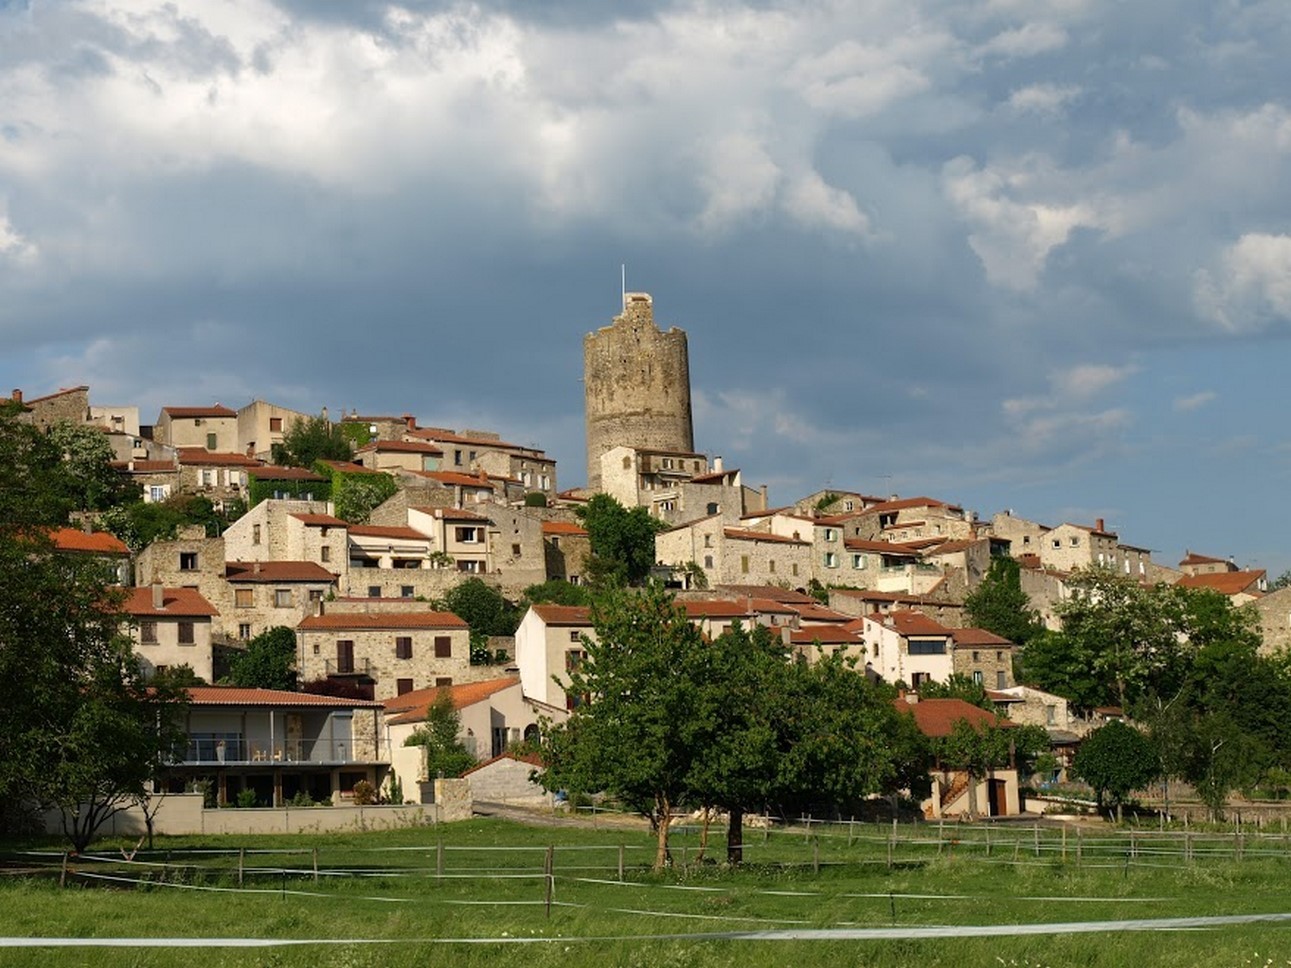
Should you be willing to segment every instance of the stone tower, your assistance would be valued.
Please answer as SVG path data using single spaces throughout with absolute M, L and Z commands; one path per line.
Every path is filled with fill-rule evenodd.
M 622 314 L 614 318 L 612 324 L 584 337 L 585 408 L 589 490 L 601 489 L 601 456 L 618 445 L 691 453 L 694 447 L 686 332 L 674 327 L 663 333 L 654 324 L 651 297 L 645 293 L 627 293 Z

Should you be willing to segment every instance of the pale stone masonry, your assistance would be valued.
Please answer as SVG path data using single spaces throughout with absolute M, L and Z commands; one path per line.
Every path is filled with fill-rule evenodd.
M 153 439 L 158 443 L 177 448 L 196 447 L 215 452 L 234 452 L 238 446 L 238 412 L 218 404 L 208 407 L 185 407 L 173 406 L 163 407 L 153 429 Z
M 1012 666 L 1016 646 L 1010 641 L 987 630 L 978 628 L 953 629 L 953 673 L 967 677 L 988 689 L 999 690 L 1010 688 L 1014 685 Z
M 272 460 L 272 446 L 282 444 L 285 435 L 297 421 L 309 419 L 309 415 L 257 399 L 238 410 L 236 415 L 237 451 L 264 460 Z
M 123 606 L 123 613 L 129 619 L 134 652 L 146 676 L 150 678 L 158 673 L 185 664 L 206 683 L 213 679 L 212 619 L 216 614 L 215 608 L 197 590 L 182 588 L 166 588 L 159 584 L 130 589 Z
M 722 515 L 697 520 L 656 535 L 656 557 L 661 563 L 683 569 L 693 560 L 703 572 L 709 586 L 726 583 L 773 584 L 785 582 L 794 587 L 805 586 L 811 576 L 812 542 L 762 531 L 730 527 Z
M 302 681 L 341 677 L 372 682 L 374 699 L 390 698 L 405 692 L 461 681 L 475 677 L 469 663 L 469 628 L 464 621 L 452 613 L 429 611 L 407 612 L 345 612 L 325 610 L 320 614 L 308 617 L 298 624 L 297 670 Z

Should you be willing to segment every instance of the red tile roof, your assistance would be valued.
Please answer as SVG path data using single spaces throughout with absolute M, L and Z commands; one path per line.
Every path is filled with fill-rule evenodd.
M 211 452 L 199 447 L 182 447 L 177 449 L 178 461 L 181 465 L 209 465 L 255 467 L 261 466 L 262 462 L 253 457 L 249 457 L 244 454 L 231 453 Z
M 123 608 L 124 613 L 138 617 L 153 617 L 161 615 L 179 617 L 200 617 L 213 616 L 220 613 L 196 589 L 182 588 L 163 588 L 163 606 L 160 610 L 153 607 L 153 588 L 149 586 L 129 589 Z
M 922 507 L 945 508 L 953 510 L 962 510 L 959 506 L 948 504 L 944 502 L 926 497 L 914 497 L 903 499 L 899 499 L 880 502 L 863 509 L 861 513 L 871 514 Z
M 1229 564 L 1226 559 L 1212 557 L 1203 555 L 1189 551 L 1186 555 L 1180 562 L 1180 566 L 1202 564 Z
M 755 613 L 746 603 L 736 600 L 684 600 L 676 603 L 684 610 L 687 617 L 691 619 L 702 618 L 740 618 L 749 616 Z
M 489 521 L 488 516 L 466 509 L 430 507 L 417 507 L 413 509 L 429 516 L 445 520 Z
M 1195 589 L 1211 589 L 1229 596 L 1245 593 L 1250 594 L 1259 594 L 1258 582 L 1266 577 L 1266 570 L 1239 571 L 1185 576 L 1177 583 L 1179 587 Z
M 809 546 L 810 542 L 795 538 L 768 533 L 727 527 L 723 530 L 726 538 L 734 540 L 749 540 L 785 544 L 789 544 Z
M 705 483 L 713 481 L 719 481 L 730 475 L 738 473 L 738 469 L 725 469 L 720 471 L 715 471 L 695 476 L 690 479 L 694 483 Z
M 443 443 L 465 444 L 469 445 L 473 444 L 481 447 L 512 451 L 522 451 L 538 458 L 545 453 L 543 450 L 494 439 L 465 436 L 442 428 L 419 428 L 406 432 L 411 436 Z
M 782 604 L 813 603 L 817 600 L 804 592 L 770 585 L 723 584 L 717 586 L 717 590 L 746 597 L 763 598 Z
M 424 721 L 431 705 L 445 692 L 450 696 L 454 709 L 458 711 L 481 702 L 502 691 L 518 684 L 520 680 L 517 675 L 498 679 L 416 690 L 388 700 L 384 703 L 387 716 L 393 716 L 386 721 L 390 726 Z
M 392 526 L 352 525 L 347 529 L 351 537 L 368 537 L 427 542 L 431 540 L 428 536 L 410 527 Z
M 1014 643 L 1007 639 L 985 629 L 979 628 L 958 628 L 952 632 L 955 647 L 970 647 L 974 646 L 996 648 L 1015 648 Z
M 542 531 L 544 535 L 554 535 L 587 536 L 588 532 L 581 526 L 573 523 L 560 521 L 544 521 L 542 524 Z
M 922 699 L 913 704 L 903 699 L 892 700 L 895 707 L 901 712 L 913 715 L 920 731 L 930 738 L 946 737 L 952 734 L 956 721 L 966 720 L 977 730 L 988 724 L 1011 729 L 1015 724 L 960 699 Z
M 591 626 L 590 608 L 582 606 L 569 606 L 549 604 L 532 605 L 532 610 L 542 619 L 545 624 L 555 626 Z
M 830 623 L 845 623 L 851 621 L 853 617 L 829 608 L 818 603 L 803 603 L 795 607 L 795 611 L 799 614 L 804 621 L 823 624 Z
M 897 633 L 903 636 L 951 636 L 952 630 L 919 612 L 908 610 L 895 610 L 885 615 L 875 614 L 868 616 L 870 620 L 885 627 L 894 628 Z
M 424 471 L 419 475 L 446 485 L 460 486 L 493 489 L 488 477 L 450 471 Z
M 194 686 L 187 689 L 191 706 L 249 706 L 371 708 L 379 708 L 381 703 L 372 701 L 352 699 L 306 693 L 254 688 L 210 686 Z
M 443 451 L 432 444 L 421 441 L 387 440 L 378 440 L 359 448 L 358 453 L 373 452 L 414 453 L 441 456 Z
M 336 472 L 350 474 L 385 474 L 386 472 L 364 467 L 363 465 L 347 461 L 340 461 L 324 460 L 319 462 L 325 466 L 329 467 Z
M 306 561 L 268 561 L 264 562 L 226 562 L 225 577 L 229 583 L 253 582 L 274 583 L 304 582 L 315 583 L 335 583 L 337 576 L 317 563 Z
M 863 643 L 862 637 L 856 632 L 843 626 L 835 625 L 819 625 L 799 629 L 791 632 L 791 642 L 795 645 L 810 645 L 818 642 L 823 645 L 859 645 Z
M 29 399 L 23 401 L 24 405 L 28 405 L 38 403 L 56 398 L 65 395 L 90 390 L 88 385 L 66 388 L 61 388 L 57 391 L 40 397 Z
M 334 612 L 305 617 L 296 628 L 305 631 L 344 630 L 460 629 L 468 628 L 467 623 L 456 615 L 448 612 L 425 611 L 421 612 Z
M 55 548 L 60 551 L 118 555 L 129 555 L 129 550 L 123 542 L 113 534 L 106 532 L 87 533 L 80 529 L 64 527 L 52 530 L 50 536 Z
M 293 480 L 326 481 L 325 477 L 304 468 L 265 464 L 256 468 L 248 473 L 259 480 Z
M 162 408 L 162 412 L 174 418 L 237 417 L 237 412 L 231 409 L 217 404 L 209 407 L 180 407 L 168 406 Z
M 308 527 L 331 527 L 350 528 L 349 523 L 332 515 L 312 513 L 293 513 L 289 516 L 300 521 Z
M 850 538 L 852 539 L 844 539 L 844 548 L 849 551 L 874 553 L 906 557 L 918 557 L 919 553 L 903 543 Z

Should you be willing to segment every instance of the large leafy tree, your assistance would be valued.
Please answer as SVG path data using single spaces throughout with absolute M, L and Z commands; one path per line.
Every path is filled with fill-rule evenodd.
M 590 552 L 586 567 L 586 577 L 595 587 L 613 587 L 627 585 L 640 585 L 645 582 L 655 562 L 655 536 L 663 525 L 642 507 L 626 508 L 611 496 L 597 493 L 578 512 L 588 533 Z
M 51 444 L 62 454 L 63 463 L 61 476 L 65 482 L 69 499 L 77 510 L 92 511 L 106 509 L 138 497 L 140 488 L 125 478 L 111 467 L 113 452 L 104 435 L 95 428 L 61 421 L 52 426 L 48 433 Z
M 437 694 L 428 707 L 424 724 L 416 729 L 405 741 L 405 746 L 420 746 L 425 749 L 427 775 L 432 778 L 439 776 L 456 777 L 475 765 L 476 759 L 459 739 L 460 717 L 447 690 L 443 690 Z
M 1015 559 L 1004 555 L 993 559 L 989 568 L 981 583 L 965 599 L 966 613 L 972 625 L 986 629 L 1022 647 L 1043 630 L 1043 626 L 1021 586 L 1020 565 Z
M 466 622 L 470 628 L 470 639 L 472 662 L 483 663 L 491 661 L 488 646 L 488 637 L 513 635 L 521 617 L 516 607 L 502 595 L 499 590 L 476 577 L 472 577 L 453 587 L 434 603 L 436 609 L 453 613 Z
M 248 643 L 246 649 L 232 658 L 228 682 L 235 686 L 293 691 L 297 688 L 296 657 L 296 634 L 290 627 L 277 626 L 263 632 Z
M 1159 777 L 1161 766 L 1158 752 L 1148 737 L 1133 727 L 1119 721 L 1113 721 L 1089 734 L 1080 746 L 1073 763 L 1075 772 L 1093 786 L 1100 806 L 1110 801 L 1115 808 L 1117 821 L 1122 820 L 1122 806 L 1133 791 L 1144 788 Z
M 273 445 L 271 455 L 274 462 L 282 465 L 312 468 L 318 460 L 349 461 L 353 455 L 353 447 L 339 425 L 332 423 L 322 414 L 294 420 L 284 434 L 282 443 Z
M 182 699 L 168 690 L 147 688 L 123 634 L 118 598 L 102 565 L 92 559 L 53 552 L 46 529 L 63 524 L 78 503 L 59 496 L 78 493 L 63 452 L 40 433 L 8 413 L 0 415 L 0 476 L 6 486 L 0 486 L 0 652 L 0 681 L 5 682 L 5 701 L 0 704 L 0 805 L 40 804 L 61 809 L 73 844 L 81 850 L 106 818 L 144 794 L 144 783 L 173 751 Z

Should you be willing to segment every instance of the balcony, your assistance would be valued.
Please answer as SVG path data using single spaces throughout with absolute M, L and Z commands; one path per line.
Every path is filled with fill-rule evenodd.
M 330 676 L 371 676 L 371 664 L 369 659 L 365 657 L 360 657 L 349 660 L 325 659 L 325 675 Z
M 336 741 L 327 739 L 278 741 L 250 740 L 241 738 L 225 739 L 190 738 L 183 762 L 187 765 L 332 764 L 386 762 L 389 758 L 388 751 L 380 740 Z

